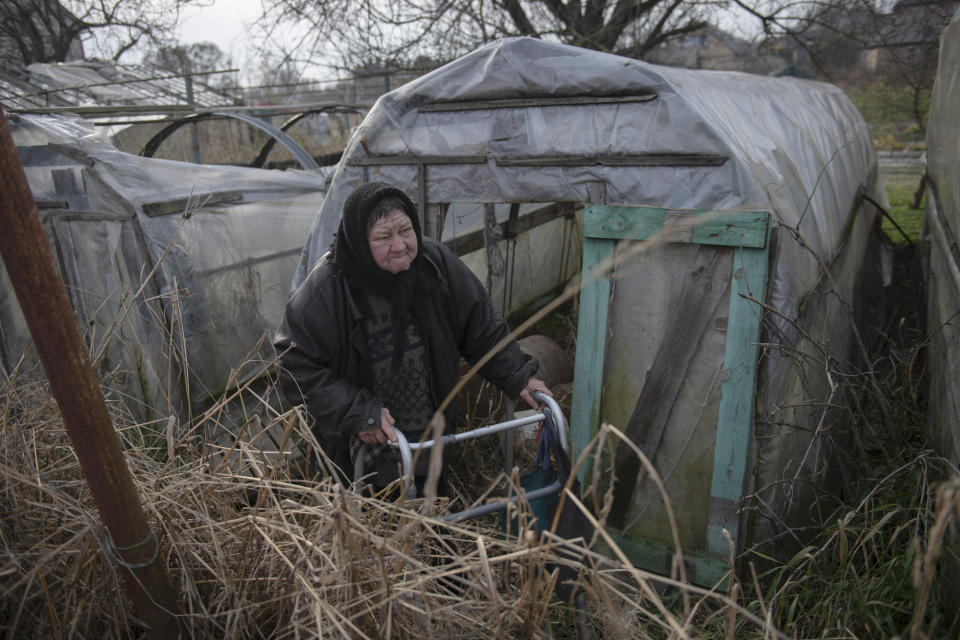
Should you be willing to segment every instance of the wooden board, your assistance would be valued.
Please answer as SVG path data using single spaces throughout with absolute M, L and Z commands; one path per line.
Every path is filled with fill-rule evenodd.
M 723 533 L 726 529 L 736 549 L 739 542 L 739 517 L 737 506 L 743 492 L 748 452 L 750 447 L 759 339 L 762 310 L 744 295 L 763 300 L 766 288 L 770 213 L 759 211 L 702 211 L 604 205 L 594 205 L 585 210 L 582 278 L 587 279 L 612 255 L 616 240 L 643 240 L 661 232 L 672 242 L 685 242 L 727 247 L 734 251 L 720 403 L 718 412 L 706 549 L 685 550 L 697 583 L 711 587 L 726 574 L 730 549 Z M 571 442 L 575 456 L 584 450 L 598 430 L 602 400 L 610 284 L 606 276 L 584 286 L 581 296 L 573 398 L 571 413 Z M 661 542 L 623 536 L 623 547 L 638 566 L 662 572 L 674 552 Z M 581 481 L 586 477 L 586 469 L 580 469 Z
M 683 287 L 672 314 L 676 321 L 659 346 L 656 355 L 644 382 L 632 414 L 622 432 L 637 445 L 648 459 L 653 461 L 684 379 L 695 355 L 701 337 L 713 317 L 721 298 L 726 292 L 725 283 L 716 282 L 715 272 L 726 252 L 710 246 L 701 246 L 693 263 L 686 268 Z M 620 444 L 615 457 L 616 482 L 611 524 L 623 528 L 640 471 L 633 452 L 624 444 Z
M 679 242 L 738 247 L 763 248 L 766 243 L 768 213 L 761 211 L 737 211 L 733 212 L 683 209 L 668 209 L 649 207 L 631 207 L 612 205 L 596 205 L 588 208 L 584 217 L 584 236 L 591 238 L 644 240 L 662 231 L 670 242 Z

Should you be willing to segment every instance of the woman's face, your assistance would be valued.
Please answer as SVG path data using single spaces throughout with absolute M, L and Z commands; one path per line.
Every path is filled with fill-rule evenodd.
M 417 254 L 417 238 L 410 218 L 400 209 L 393 209 L 370 226 L 368 230 L 368 240 L 371 253 L 376 264 L 379 268 L 394 274 L 407 270 L 411 265 Z

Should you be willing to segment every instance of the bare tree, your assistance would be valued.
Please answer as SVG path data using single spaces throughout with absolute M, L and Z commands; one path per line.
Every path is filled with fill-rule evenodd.
M 84 48 L 116 60 L 139 44 L 151 43 L 161 45 L 169 42 L 183 7 L 188 4 L 199 4 L 202 0 L 1 0 L 0 7 L 0 55 L 7 64 L 29 64 L 35 62 L 60 62 L 83 53 Z
M 899 0 L 894 4 L 887 0 L 732 0 L 734 6 L 754 19 L 764 35 L 767 47 L 781 54 L 798 67 L 807 67 L 819 77 L 848 88 L 880 85 L 901 90 L 887 95 L 908 104 L 888 106 L 913 120 L 922 131 L 925 125 L 927 105 L 937 64 L 940 36 L 949 21 L 956 3 L 919 0 Z
M 747 15 L 759 30 L 766 45 L 782 53 L 789 53 L 794 62 L 811 67 L 821 75 L 832 76 L 837 69 L 849 66 L 865 51 L 872 36 L 877 30 L 879 10 L 870 0 L 804 0 L 783 2 L 778 0 L 732 0 L 732 5 Z
M 903 75 L 916 73 L 918 69 L 929 67 L 929 60 L 924 57 L 931 52 L 935 61 L 940 35 L 950 19 L 955 1 L 899 0 L 892 5 L 888 0 L 732 0 L 732 5 L 753 19 L 769 45 L 785 50 L 799 51 L 805 62 L 821 75 L 829 79 L 842 79 L 844 71 L 854 66 L 875 68 L 879 56 L 897 66 Z
M 330 66 L 348 69 L 373 66 L 411 69 L 426 57 L 443 63 L 490 41 L 506 36 L 530 36 L 558 41 L 587 48 L 637 57 L 669 39 L 702 28 L 712 0 L 264 0 L 264 13 L 258 23 L 269 26 L 263 33 L 263 43 L 274 48 L 280 33 L 301 33 L 298 43 L 284 52 L 287 59 L 316 64 L 319 58 L 328 59 Z
M 145 56 L 144 61 L 174 72 L 191 73 L 220 70 L 229 67 L 231 63 L 230 57 L 223 52 L 214 42 L 200 42 L 187 45 L 181 44 L 161 47 L 151 52 Z
M 912 2 L 900 2 L 878 30 L 871 49 L 874 57 L 873 62 L 881 81 L 889 85 L 903 89 L 906 104 L 900 107 L 911 115 L 921 134 L 926 133 L 926 119 L 939 60 L 940 40 L 943 32 L 950 21 L 955 4 L 951 7 L 945 4 Z
M 230 56 L 224 53 L 214 42 L 200 42 L 187 45 L 182 44 L 160 47 L 143 56 L 145 62 L 176 73 L 193 74 L 228 70 L 232 63 Z M 238 85 L 234 72 L 226 74 L 207 75 L 204 81 L 208 85 L 219 88 L 232 88 Z

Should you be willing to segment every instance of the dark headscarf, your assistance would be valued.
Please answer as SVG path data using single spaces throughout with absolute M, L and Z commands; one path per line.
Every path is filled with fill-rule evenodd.
M 354 189 L 345 200 L 339 228 L 331 248 L 333 270 L 344 277 L 352 286 L 366 292 L 375 294 L 388 300 L 391 307 L 391 318 L 394 340 L 393 366 L 398 365 L 405 349 L 406 326 L 415 319 L 424 330 L 420 316 L 424 307 L 416 301 L 425 301 L 426 295 L 433 287 L 434 282 L 428 270 L 424 268 L 422 236 L 416 209 L 412 201 L 403 191 L 384 182 L 367 182 Z M 407 270 L 394 274 L 378 267 L 369 248 L 368 232 L 372 214 L 380 202 L 387 198 L 396 199 L 411 222 L 417 241 L 417 254 Z

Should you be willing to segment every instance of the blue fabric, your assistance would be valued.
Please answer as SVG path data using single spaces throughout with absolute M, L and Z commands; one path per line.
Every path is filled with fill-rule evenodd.
M 554 448 L 559 446 L 559 441 L 556 424 L 549 410 L 543 409 L 545 417 L 538 435 L 538 448 L 536 462 L 536 467 L 547 473 L 551 468 L 551 462 L 550 453 Z
M 528 493 L 534 490 L 542 488 L 554 482 L 561 473 L 555 468 L 551 455 L 551 451 L 561 451 L 558 433 L 555 421 L 548 408 L 540 408 L 545 417 L 538 435 L 537 455 L 534 468 L 520 477 L 520 485 Z M 531 501 L 530 508 L 537 522 L 537 526 L 540 531 L 548 530 L 552 525 L 555 509 L 558 502 L 558 495 L 554 494 Z M 519 525 L 515 517 L 511 518 L 509 528 L 503 513 L 501 513 L 501 530 L 517 533 Z

